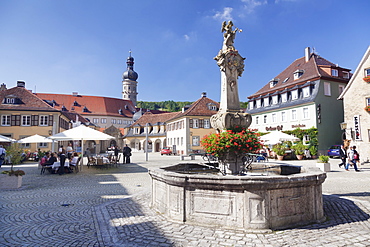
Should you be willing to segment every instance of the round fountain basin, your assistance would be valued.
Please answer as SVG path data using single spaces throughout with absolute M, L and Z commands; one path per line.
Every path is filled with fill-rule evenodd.
M 271 165 L 264 167 L 260 165 L 244 176 L 222 175 L 214 168 L 192 163 L 181 163 L 176 165 L 150 170 L 149 173 L 152 179 L 152 197 L 151 204 L 154 209 L 162 214 L 170 221 L 233 229 L 252 231 L 269 231 L 275 229 L 282 229 L 324 220 L 322 196 L 322 185 L 327 175 L 316 168 L 304 169 L 300 167 L 285 165 Z

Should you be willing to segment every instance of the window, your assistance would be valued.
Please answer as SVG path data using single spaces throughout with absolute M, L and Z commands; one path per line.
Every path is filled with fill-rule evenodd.
M 210 128 L 210 120 L 208 119 L 204 119 L 204 128 Z
M 107 120 L 106 118 L 102 118 L 101 121 L 102 124 L 104 124 L 108 121 Z
M 46 115 L 40 115 L 40 119 L 39 124 L 41 126 L 48 126 L 48 116 Z
M 291 116 L 292 120 L 297 120 L 297 114 L 296 110 L 292 110 L 291 112 Z
M 309 97 L 310 95 L 310 87 L 305 87 L 302 89 L 303 95 L 304 99 L 305 97 Z
M 93 118 L 93 123 L 97 124 L 98 122 L 99 124 L 99 119 L 97 118 Z
M 267 121 L 267 115 L 264 115 L 264 122 L 266 125 Z
M 29 115 L 22 115 L 22 126 L 30 126 L 31 124 L 31 116 Z
M 247 104 L 249 105 L 249 109 L 253 109 L 254 102 L 252 101 L 251 101 Z
M 294 80 L 297 80 L 298 79 L 303 75 L 304 71 L 302 70 L 296 70 L 294 73 Z
M 111 123 L 114 124 L 116 124 L 116 119 L 111 119 Z
M 336 69 L 332 69 L 331 71 L 331 75 L 334 76 L 338 77 L 338 70 Z
M 281 112 L 281 122 L 286 122 L 286 112 Z
M 281 99 L 282 103 L 287 102 L 287 93 L 283 93 L 281 96 Z
M 269 97 L 265 98 L 264 99 L 264 105 L 265 107 L 270 105 L 269 102 Z
M 309 110 L 306 106 L 304 109 L 303 107 L 303 119 L 309 119 Z
M 118 121 L 117 119 L 117 124 L 122 125 L 122 120 L 120 118 Z
M 277 122 L 276 113 L 273 113 L 272 116 L 272 122 L 275 123 Z
M 349 72 L 345 71 L 341 72 L 343 73 L 343 78 L 348 79 L 349 79 Z
M 48 143 L 38 143 L 38 148 L 47 148 L 48 147 Z
M 13 98 L 6 98 L 5 101 L 6 104 L 14 104 L 15 103 L 15 99 Z
M 193 128 L 199 128 L 199 120 L 197 119 L 193 119 Z
M 342 92 L 344 91 L 345 86 L 343 85 L 339 85 L 338 87 L 339 95 L 343 93 Z
M 273 97 L 272 95 L 272 104 L 274 105 L 278 104 L 278 95 L 274 95 Z
M 291 92 L 292 96 L 292 100 L 297 100 L 298 98 L 298 89 L 294 90 Z
M 271 80 L 270 81 L 270 88 L 271 88 L 277 85 L 277 84 L 279 80 L 275 78 Z
M 256 108 L 260 108 L 261 106 L 261 99 L 257 99 L 259 100 L 256 100 Z
M 330 83 L 328 82 L 324 82 L 324 95 L 329 96 L 331 96 Z
M 366 68 L 368 69 L 365 69 L 365 76 L 370 76 L 370 68 Z
M 200 137 L 198 136 L 193 136 L 192 139 L 192 145 L 195 146 L 199 146 L 200 142 Z
M 11 116 L 9 115 L 2 115 L 1 118 L 1 125 L 4 126 L 10 126 L 11 124 L 10 125 L 11 121 Z
M 370 98 L 366 98 L 366 105 L 369 106 L 370 104 Z
M 259 119 L 258 115 L 255 119 L 256 121 L 257 126 L 258 125 Z
M 181 137 L 181 146 L 183 146 L 183 137 Z
M 21 143 L 21 147 L 25 149 L 29 149 L 30 147 L 30 143 Z
M 217 109 L 217 106 L 214 104 L 213 103 L 209 103 L 208 105 L 208 109 L 214 111 L 218 110 Z

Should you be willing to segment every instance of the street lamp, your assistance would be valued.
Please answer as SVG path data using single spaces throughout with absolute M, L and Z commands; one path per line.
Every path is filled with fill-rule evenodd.
M 148 161 L 148 128 L 149 124 L 147 122 L 146 125 L 146 146 L 145 150 L 146 154 L 146 161 Z

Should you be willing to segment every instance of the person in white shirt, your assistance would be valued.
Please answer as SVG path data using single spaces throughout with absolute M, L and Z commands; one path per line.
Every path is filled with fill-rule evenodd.
M 6 151 L 4 147 L 3 149 L 3 145 L 0 145 L 0 169 L 5 159 Z

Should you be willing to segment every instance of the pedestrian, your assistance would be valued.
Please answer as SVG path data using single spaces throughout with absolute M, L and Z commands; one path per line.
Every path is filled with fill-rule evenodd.
M 344 149 L 344 145 L 341 145 L 339 152 L 340 157 L 341 161 L 341 164 L 340 162 L 339 167 L 345 166 L 346 165 L 347 153 L 345 147 Z
M 130 163 L 130 156 L 132 155 L 131 152 L 132 151 L 130 147 L 128 147 L 127 143 L 123 149 L 123 163 Z
M 355 158 L 356 158 L 355 154 L 357 154 L 356 147 L 357 146 L 351 146 L 347 153 L 348 161 L 345 167 L 345 170 L 348 171 L 349 171 L 349 166 L 354 166 L 355 171 L 358 172 L 360 171 L 358 170 Z
M 60 162 L 59 175 L 63 175 L 65 172 L 64 168 L 66 156 L 66 151 L 63 146 L 62 144 L 59 149 L 59 158 Z
M 69 143 L 66 149 L 67 155 L 67 157 L 71 163 L 72 158 L 73 158 L 72 156 L 74 151 L 72 145 L 72 143 Z
M 114 148 L 114 160 L 118 163 L 119 162 L 118 159 L 119 148 L 115 145 Z
M 306 158 L 307 159 L 311 159 L 311 156 L 310 151 L 307 147 L 306 149 L 305 147 L 304 154 Z
M 354 160 L 356 164 L 358 170 L 359 170 L 360 160 L 359 155 L 360 157 L 360 155 L 357 150 L 355 145 L 354 147 L 353 145 L 354 155 Z
M 0 169 L 3 163 L 4 163 L 6 152 L 5 148 L 3 148 L 3 145 L 0 145 Z

